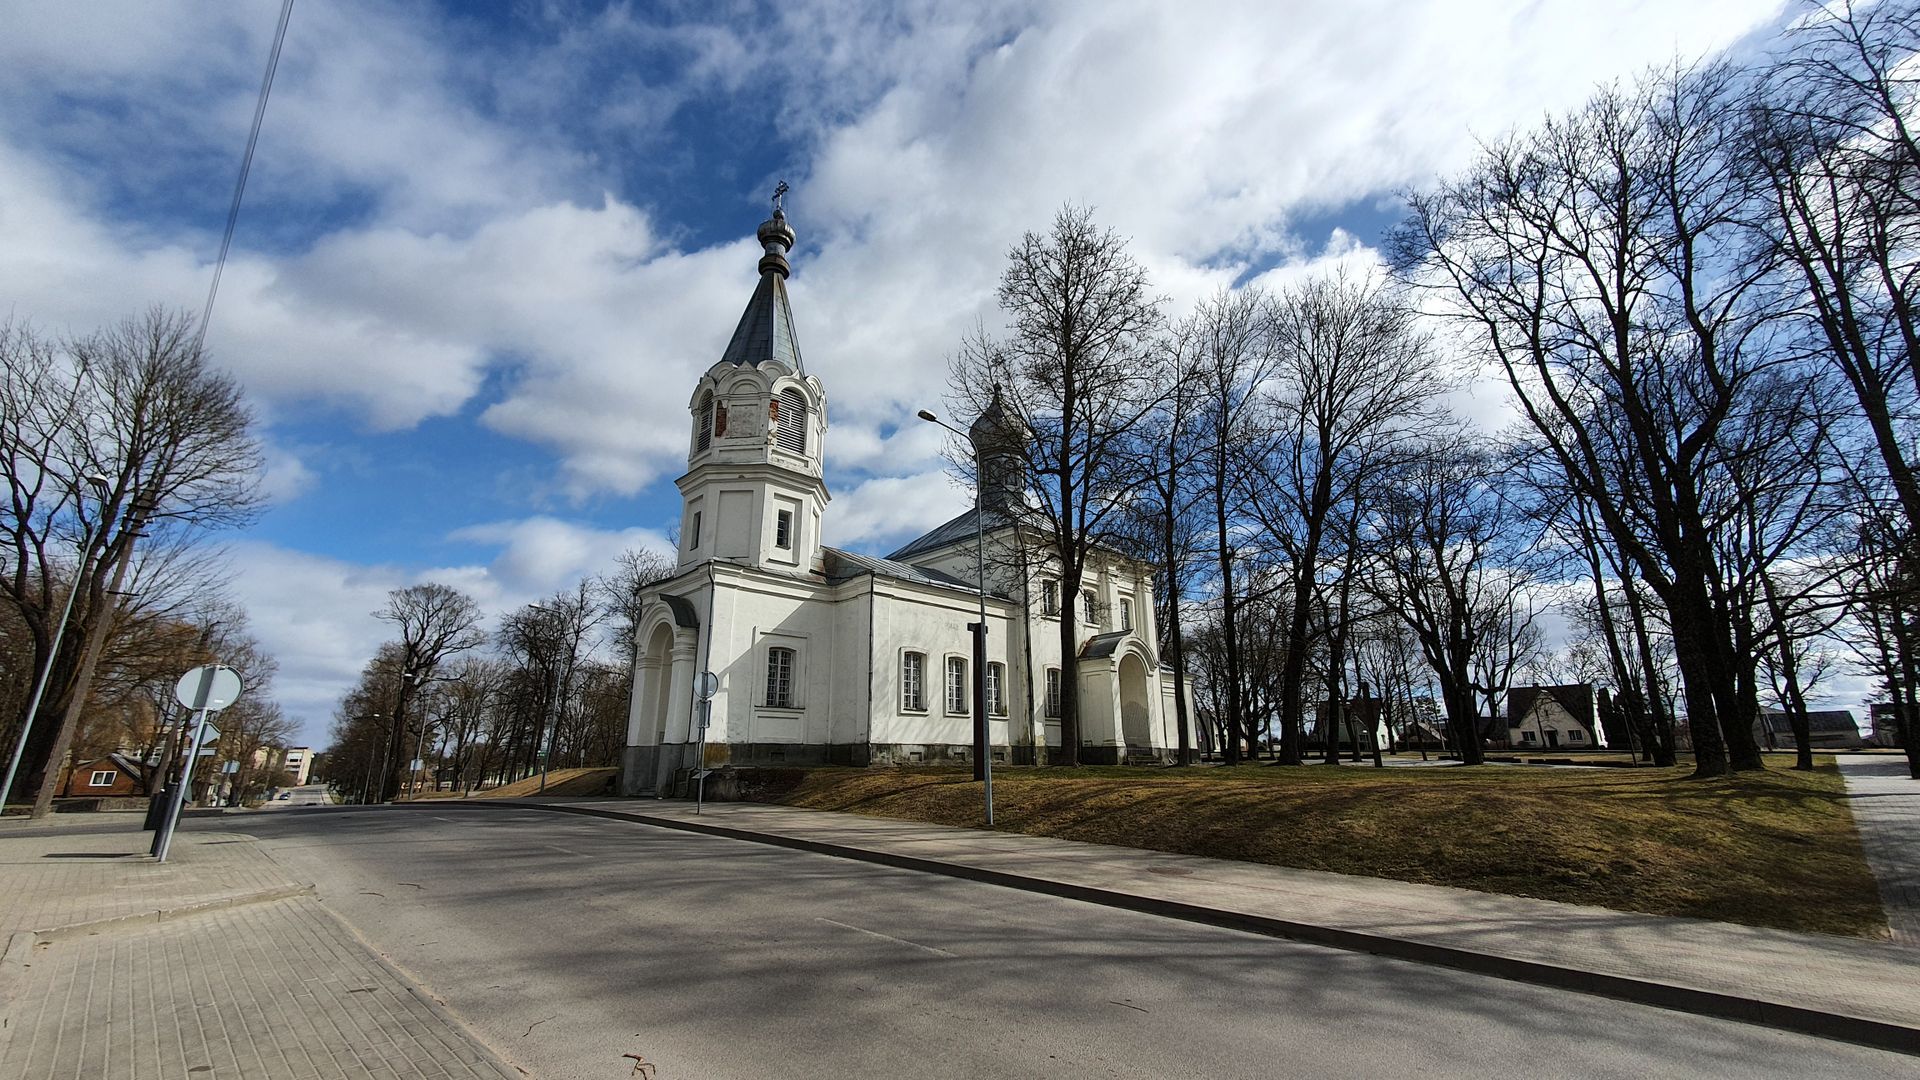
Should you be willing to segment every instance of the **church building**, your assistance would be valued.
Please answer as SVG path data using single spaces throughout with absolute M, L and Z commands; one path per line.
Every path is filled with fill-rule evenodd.
M 823 473 L 828 428 L 826 387 L 803 364 L 786 285 L 795 235 L 776 199 L 773 217 L 760 226 L 759 282 L 723 354 L 692 388 L 687 471 L 676 481 L 683 498 L 676 572 L 643 593 L 621 789 L 626 795 L 664 792 L 703 756 L 707 766 L 785 763 L 870 765 L 967 762 L 973 750 L 973 710 L 985 709 L 995 763 L 1040 764 L 1060 741 L 1060 604 L 1075 603 L 1081 635 L 1078 664 L 1081 762 L 1091 764 L 1161 761 L 1176 744 L 1172 670 L 1161 667 L 1150 566 L 1113 551 L 1095 558 L 1078 597 L 1060 597 L 1055 560 L 1008 513 L 1025 497 L 1017 461 L 1005 448 L 1024 433 L 996 406 L 976 420 L 970 432 L 984 479 L 977 506 L 880 559 L 824 546 L 820 540 L 830 498 Z M 984 533 L 988 656 L 983 702 L 973 699 L 971 624 L 980 619 L 980 535 Z M 706 671 L 715 675 L 703 733 L 700 702 Z

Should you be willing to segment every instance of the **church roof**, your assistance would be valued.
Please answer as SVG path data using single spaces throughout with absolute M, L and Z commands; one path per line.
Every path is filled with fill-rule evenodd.
M 825 573 L 829 580 L 836 583 L 867 574 L 873 574 L 916 583 L 978 592 L 977 584 L 932 568 L 917 567 L 888 558 L 875 558 L 831 547 L 823 547 Z
M 764 270 L 752 296 L 721 359 L 724 363 L 753 366 L 767 360 L 778 360 L 794 371 L 804 371 L 785 283 L 785 274 L 774 268 Z
M 886 558 L 890 560 L 908 560 L 917 555 L 940 549 L 961 541 L 973 539 L 976 534 L 975 509 L 970 509 L 890 553 Z M 1016 524 L 1012 518 L 1003 512 L 990 507 L 986 511 L 985 527 L 988 533 Z

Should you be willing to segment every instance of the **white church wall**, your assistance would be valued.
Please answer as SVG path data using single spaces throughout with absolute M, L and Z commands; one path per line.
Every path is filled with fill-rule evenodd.
M 972 700 L 972 641 L 966 625 L 978 619 L 977 598 L 963 593 L 883 579 L 876 582 L 874 604 L 874 703 L 871 739 L 875 745 L 922 746 L 970 746 L 972 741 L 972 711 L 981 704 Z M 988 607 L 988 661 L 1009 664 L 1009 615 L 1005 601 L 993 600 Z M 903 699 L 903 656 L 910 650 L 925 655 L 924 710 L 907 709 Z M 946 675 L 948 658 L 958 658 L 967 665 L 966 713 L 952 713 L 947 710 Z M 995 724 L 995 745 L 1006 745 L 1008 723 L 1004 717 Z

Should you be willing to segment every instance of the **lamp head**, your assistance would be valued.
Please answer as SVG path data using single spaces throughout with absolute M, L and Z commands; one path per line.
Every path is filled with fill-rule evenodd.
M 93 490 L 98 498 L 104 501 L 111 495 L 111 488 L 109 478 L 99 473 L 87 474 L 83 479 Z
M 917 412 L 917 416 L 924 421 L 939 423 L 937 416 L 929 410 L 922 409 Z

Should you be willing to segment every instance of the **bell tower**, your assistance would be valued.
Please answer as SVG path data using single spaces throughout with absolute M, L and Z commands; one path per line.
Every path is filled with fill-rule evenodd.
M 820 522 L 829 495 L 823 481 L 823 442 L 827 428 L 825 395 L 819 380 L 805 373 L 787 293 L 788 257 L 796 238 L 780 203 L 787 189 L 783 181 L 774 194 L 772 216 L 759 227 L 757 237 L 764 251 L 758 263 L 760 279 L 722 356 L 699 380 L 689 404 L 692 419 L 687 472 L 676 482 L 684 498 L 678 562 L 681 570 L 715 559 L 776 572 L 806 574 L 820 570 Z

